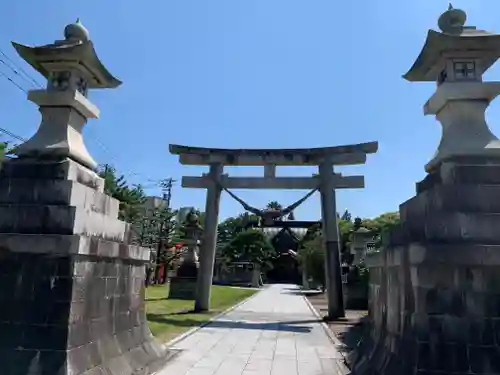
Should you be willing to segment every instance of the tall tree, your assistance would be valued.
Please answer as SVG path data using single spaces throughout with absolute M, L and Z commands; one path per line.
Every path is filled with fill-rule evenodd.
M 400 219 L 399 212 L 388 212 L 384 213 L 373 219 L 362 219 L 362 225 L 368 229 L 372 231 L 374 238 L 376 248 L 381 246 L 382 233 L 391 229 L 395 227 L 400 223 Z
M 323 237 L 317 232 L 311 232 L 311 234 L 305 242 L 301 244 L 298 253 L 298 260 L 301 267 L 308 277 L 313 279 L 317 283 L 325 287 L 325 252 L 324 248 Z
M 275 201 L 271 201 L 266 205 L 266 209 L 271 210 L 279 211 L 283 209 L 283 207 L 279 202 Z M 274 220 L 281 221 L 283 220 L 283 217 L 279 217 Z
M 342 215 L 341 217 L 340 215 L 340 220 L 348 221 L 350 222 L 352 218 L 352 217 L 351 213 L 347 210 L 345 210 L 343 214 Z
M 129 186 L 123 175 L 118 175 L 115 168 L 107 164 L 99 167 L 99 176 L 103 178 L 105 183 L 104 189 L 106 193 L 116 199 L 120 202 L 120 208 L 119 217 L 120 219 L 130 223 L 137 223 L 142 217 L 142 207 L 146 197 L 143 189 L 141 185 Z
M 235 217 L 230 217 L 219 223 L 218 228 L 218 247 L 222 248 L 229 244 L 237 234 L 247 229 L 248 224 L 258 221 L 258 216 L 245 212 Z

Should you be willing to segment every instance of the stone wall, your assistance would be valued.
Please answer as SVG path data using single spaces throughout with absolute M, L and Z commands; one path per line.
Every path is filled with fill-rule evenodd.
M 401 226 L 386 235 L 383 252 L 367 255 L 366 263 L 370 270 L 369 303 L 369 324 L 364 338 L 353 358 L 353 374 L 500 374 L 500 233 L 497 222 L 500 212 L 499 165 L 450 164 L 418 185 L 418 195 L 401 205 Z
M 12 161 L 0 173 L 0 213 L 12 212 L 13 216 L 3 217 L 0 221 L 0 374 L 16 375 L 147 375 L 158 371 L 174 353 L 154 341 L 146 320 L 144 293 L 145 264 L 150 260 L 149 250 L 129 244 L 128 225 L 117 220 L 118 202 L 102 193 L 102 181 L 92 172 L 70 160 L 58 162 L 37 162 Z
M 144 262 L 131 259 L 110 259 L 89 255 L 59 256 L 43 254 L 13 253 L 0 248 L 0 304 L 0 361 L 7 374 L 63 374 L 66 369 L 71 369 L 69 373 L 82 374 L 93 368 L 92 374 L 100 374 L 106 368 L 112 369 L 114 374 L 129 374 L 142 369 L 148 355 L 153 359 L 159 354 L 149 330 L 144 309 Z

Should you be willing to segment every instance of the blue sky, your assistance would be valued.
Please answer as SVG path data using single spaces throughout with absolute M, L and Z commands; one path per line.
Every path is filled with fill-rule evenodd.
M 10 45 L 11 40 L 30 45 L 45 44 L 61 38 L 64 26 L 79 17 L 90 32 L 100 58 L 110 71 L 125 82 L 119 89 L 91 93 L 90 97 L 101 109 L 101 119 L 89 122 L 85 130 L 87 147 L 98 162 L 114 164 L 132 182 L 151 186 L 150 180 L 200 174 L 204 168 L 181 166 L 175 157 L 168 153 L 168 143 L 212 147 L 245 148 L 315 147 L 379 141 L 379 152 L 368 157 L 366 165 L 340 168 L 344 174 L 365 174 L 366 189 L 338 192 L 338 212 L 348 208 L 355 216 L 370 217 L 397 209 L 398 205 L 413 195 L 415 182 L 424 177 L 424 165 L 432 156 L 439 141 L 440 126 L 433 117 L 423 117 L 422 106 L 435 89 L 432 83 L 409 83 L 400 78 L 411 66 L 423 45 L 428 28 L 436 28 L 438 16 L 448 7 L 447 1 L 429 0 L 407 1 L 257 0 L 69 1 L 63 0 L 21 0 L 3 3 L 0 15 L 0 48 L 31 74 L 37 74 L 16 56 Z M 37 129 L 40 119 L 36 106 L 25 99 L 25 94 L 0 77 L 0 126 L 24 137 L 30 137 Z M 453 4 L 467 11 L 469 24 L 500 33 L 499 0 L 460 0 Z M 279 200 L 285 206 L 300 198 L 305 191 L 244 191 L 239 193 L 249 204 L 259 207 L 271 200 Z M 204 190 L 182 189 L 178 183 L 173 192 L 173 206 L 205 206 Z M 319 198 L 317 194 L 296 211 L 297 219 L 316 219 L 320 217 Z M 500 104 L 494 101 L 486 115 L 495 134 L 500 134 Z M 222 200 L 221 219 L 241 212 L 240 206 L 224 193 Z M 315 170 L 304 167 L 283 169 L 279 175 L 310 175 Z M 229 168 L 230 175 L 258 175 L 259 170 L 251 168 Z M 491 80 L 500 78 L 500 69 L 494 66 L 486 77 Z M 7 68 L 0 63 L 0 71 L 8 73 Z M 147 191 L 157 195 L 158 188 Z

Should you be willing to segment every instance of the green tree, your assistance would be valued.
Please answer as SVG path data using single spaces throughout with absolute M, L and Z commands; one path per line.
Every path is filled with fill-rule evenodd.
M 0 142 L 0 160 L 3 160 L 6 154 L 6 150 L 8 146 L 8 143 L 6 142 Z
M 279 210 L 283 209 L 283 207 L 279 202 L 275 201 L 270 201 L 266 206 L 267 209 L 271 210 L 275 210 L 279 211 Z
M 268 269 L 272 267 L 270 262 L 276 255 L 275 250 L 264 233 L 260 230 L 251 228 L 238 233 L 223 250 L 224 257 L 228 262 L 247 261 L 255 263 L 261 266 L 262 269 Z
M 119 218 L 130 223 L 136 223 L 143 218 L 143 210 L 142 205 L 144 204 L 146 196 L 141 185 L 129 186 L 123 175 L 118 176 L 115 168 L 109 165 L 104 165 L 99 168 L 99 176 L 104 179 L 105 184 L 104 187 L 105 193 L 118 200 L 120 204 Z
M 16 146 L 17 145 L 11 145 L 10 142 L 6 141 L 4 142 L 0 142 L 0 162 L 4 160 L 6 156 L 11 155 L 13 150 Z
M 135 225 L 137 234 L 138 243 L 142 246 L 156 246 L 160 241 L 167 246 L 172 246 L 183 240 L 183 237 L 180 224 L 176 222 L 177 210 L 165 207 L 159 207 L 155 209 L 147 211 L 143 211 L 143 218 Z
M 234 238 L 237 234 L 247 229 L 248 224 L 259 221 L 256 215 L 245 212 L 235 217 L 230 217 L 219 223 L 218 228 L 218 247 L 222 248 L 228 245 Z
M 303 243 L 299 249 L 298 254 L 298 261 L 302 269 L 310 279 L 311 277 L 315 283 L 325 286 L 325 253 L 323 239 L 316 231 L 316 236 Z
M 382 233 L 391 229 L 395 227 L 400 224 L 400 219 L 399 212 L 389 212 L 382 214 L 373 219 L 363 219 L 361 224 L 372 232 L 374 237 L 375 243 L 375 247 L 378 248 L 381 246 Z
M 346 210 L 342 216 L 338 219 L 339 237 L 340 244 L 341 248 L 341 262 L 348 262 L 350 257 L 350 252 L 351 234 L 355 224 L 351 220 L 351 214 Z
M 345 210 L 343 214 L 342 215 L 341 217 L 340 215 L 340 220 L 348 221 L 350 222 L 352 218 L 352 217 L 351 213 L 347 210 Z
M 266 209 L 269 210 L 279 211 L 283 209 L 283 207 L 279 202 L 275 201 L 271 201 L 266 205 Z M 274 220 L 281 221 L 283 220 L 283 217 L 279 217 Z

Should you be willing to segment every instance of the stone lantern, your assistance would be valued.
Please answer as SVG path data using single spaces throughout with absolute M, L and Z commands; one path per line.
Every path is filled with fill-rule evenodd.
M 442 126 L 442 137 L 435 155 L 426 166 L 426 171 L 431 172 L 443 161 L 465 157 L 483 160 L 500 157 L 500 141 L 490 130 L 485 119 L 485 111 L 491 102 L 500 92 L 500 82 L 483 82 L 482 76 L 496 61 L 500 55 L 500 35 L 477 29 L 473 26 L 465 26 L 466 13 L 459 9 L 455 9 L 450 5 L 449 9 L 439 17 L 438 25 L 441 31 L 429 30 L 425 44 L 420 54 L 411 68 L 403 77 L 410 82 L 421 82 L 434 81 L 437 85 L 436 91 L 424 106 L 424 115 L 435 115 Z
M 99 109 L 87 98 L 89 90 L 96 89 L 116 88 L 122 83 L 110 74 L 98 58 L 87 29 L 78 21 L 73 24 L 69 24 L 64 31 L 65 39 L 56 41 L 52 44 L 35 47 L 31 47 L 12 42 L 18 54 L 36 70 L 47 79 L 47 89 L 31 90 L 28 95 L 29 100 L 39 105 L 42 116 L 41 124 L 34 136 L 14 150 L 15 154 L 22 158 L 31 157 L 49 159 L 67 157 L 91 169 L 95 169 L 97 165 L 86 149 L 82 136 L 82 129 L 89 118 L 99 118 Z
M 369 302 L 368 331 L 354 354 L 349 359 L 352 373 L 357 375 L 428 374 L 454 375 L 477 374 L 500 374 L 500 367 L 498 347 L 500 306 L 498 297 L 500 293 L 500 204 L 500 142 L 489 129 L 485 119 L 485 110 L 500 91 L 500 82 L 483 82 L 482 75 L 500 57 L 500 37 L 465 25 L 466 13 L 451 7 L 439 17 L 438 25 L 441 31 L 429 30 L 425 45 L 413 66 L 403 77 L 410 81 L 437 81 L 437 90 L 424 106 L 425 114 L 434 114 L 442 126 L 442 138 L 435 156 L 426 166 L 427 176 L 417 184 L 416 195 L 399 206 L 400 222 L 384 234 L 383 250 L 366 256 L 365 263 L 369 271 Z
M 354 257 L 352 264 L 355 265 L 359 265 L 363 261 L 365 256 L 367 252 L 367 249 L 370 243 L 373 243 L 373 232 L 364 227 L 360 227 L 357 229 L 352 231 L 351 235 L 352 239 L 351 244 L 351 253 Z
M 198 258 L 198 252 L 200 240 L 203 233 L 203 228 L 200 224 L 198 215 L 192 209 L 186 217 L 183 230 L 185 237 L 184 242 L 187 248 L 186 252 L 180 265 L 177 271 L 176 276 L 171 279 L 169 291 L 169 298 L 191 300 L 195 298 L 197 277 L 199 265 Z
M 145 311 L 144 265 L 150 260 L 150 250 L 130 244 L 130 225 L 118 219 L 119 201 L 103 193 L 104 181 L 95 171 L 97 164 L 89 154 L 82 139 L 82 129 L 88 118 L 97 118 L 100 110 L 87 99 L 89 89 L 115 88 L 121 83 L 109 73 L 98 59 L 87 30 L 78 22 L 65 26 L 64 39 L 44 46 L 30 47 L 13 43 L 19 55 L 48 80 L 46 89 L 29 91 L 28 99 L 37 104 L 42 116 L 41 124 L 35 135 L 14 150 L 18 157 L 5 161 L 0 172 L 0 302 L 0 361 L 2 374 L 37 375 L 51 374 L 66 375 L 114 374 L 145 375 L 158 372 L 175 353 L 156 342 L 149 329 Z

